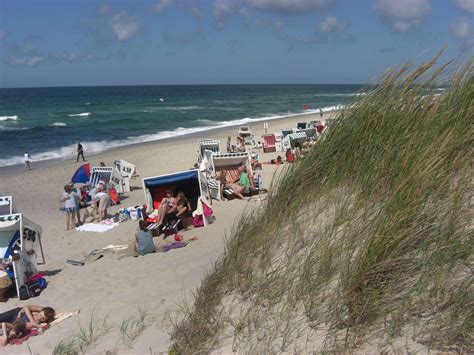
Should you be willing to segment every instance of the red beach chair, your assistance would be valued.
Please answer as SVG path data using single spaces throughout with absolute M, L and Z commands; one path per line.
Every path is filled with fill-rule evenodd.
M 275 152 L 276 150 L 276 138 L 274 134 L 265 134 L 262 136 L 263 140 L 263 150 L 265 153 L 268 152 Z

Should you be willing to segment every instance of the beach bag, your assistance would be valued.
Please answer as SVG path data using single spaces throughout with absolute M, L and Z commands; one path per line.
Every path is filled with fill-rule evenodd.
M 120 204 L 120 199 L 116 190 L 115 187 L 110 187 L 108 191 L 109 196 L 111 200 L 114 204 Z
M 36 281 L 35 281 L 27 285 L 22 285 L 19 289 L 19 295 L 18 295 L 20 300 L 27 300 L 27 299 L 39 296 L 41 293 L 41 288 L 38 282 Z
M 196 227 L 203 227 L 204 225 L 203 216 L 201 215 L 197 215 L 193 217 L 193 226 Z
M 205 217 L 209 217 L 212 216 L 213 212 L 213 211 L 209 206 L 204 203 L 203 204 L 203 213 Z

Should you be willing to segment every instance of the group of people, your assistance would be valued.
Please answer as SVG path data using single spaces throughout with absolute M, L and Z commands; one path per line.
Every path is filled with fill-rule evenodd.
M 95 219 L 95 215 L 98 214 L 99 221 L 105 220 L 107 217 L 107 208 L 110 202 L 110 198 L 107 191 L 105 182 L 100 181 L 96 186 L 90 189 L 90 186 L 86 185 L 76 188 L 72 182 L 64 186 L 64 191 L 60 199 L 60 200 L 63 205 L 60 209 L 66 214 L 66 230 L 74 229 L 78 225 L 82 224 L 86 219 L 92 217 Z M 84 221 L 81 221 L 81 216 L 80 209 L 85 207 Z
M 54 309 L 50 307 L 44 307 L 31 305 L 27 305 L 22 308 L 16 308 L 0 314 L 0 321 L 1 325 L 0 336 L 0 345 L 7 345 L 10 340 L 19 338 L 25 335 L 29 331 L 36 329 L 41 329 L 42 325 L 51 323 L 54 319 L 56 314 Z
M 143 255 L 154 252 L 155 248 L 152 238 L 160 234 L 161 230 L 170 222 L 175 223 L 181 221 L 186 229 L 192 225 L 191 224 L 182 222 L 187 217 L 192 217 L 192 212 L 191 205 L 184 193 L 185 192 L 179 191 L 175 197 L 173 189 L 167 189 L 165 198 L 163 197 L 157 209 L 153 213 L 147 216 L 145 212 L 139 222 L 138 230 L 135 236 L 135 250 L 138 254 Z M 147 221 L 148 217 L 153 218 L 160 227 L 151 231 L 147 229 L 148 225 Z
M 227 140 L 227 143 L 226 148 L 228 153 L 235 153 L 244 152 L 246 151 L 245 144 L 245 140 L 243 137 L 239 136 L 237 136 L 237 140 L 236 144 L 232 144 L 232 140 L 230 136 L 229 136 Z

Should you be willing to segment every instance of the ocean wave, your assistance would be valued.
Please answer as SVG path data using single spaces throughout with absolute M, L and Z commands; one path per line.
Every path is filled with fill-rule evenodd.
M 221 122 L 209 120 L 207 119 L 198 119 L 197 122 L 203 123 L 203 124 L 211 126 L 216 126 L 220 124 Z
M 358 97 L 365 96 L 368 94 L 364 92 L 361 93 L 336 93 L 330 94 L 332 93 L 326 93 L 316 94 L 313 96 L 318 97 Z
M 248 117 L 235 120 L 216 122 L 202 119 L 198 120 L 206 126 L 187 128 L 179 127 L 174 130 L 170 130 L 118 140 L 110 141 L 85 141 L 81 142 L 84 148 L 85 154 L 97 153 L 114 148 L 126 146 L 133 144 L 155 141 L 188 135 L 189 134 L 207 131 L 211 129 L 237 126 L 257 122 L 274 120 L 283 118 L 309 114 L 319 114 L 319 108 L 317 109 L 312 109 L 301 112 L 279 115 L 274 115 L 252 118 Z M 76 144 L 71 145 L 44 152 L 38 153 L 31 152 L 34 161 L 41 161 L 55 159 L 66 159 L 75 157 L 76 153 Z M 5 166 L 23 164 L 23 156 L 18 156 L 5 159 L 0 159 L 0 166 Z M 329 112 L 344 108 L 343 104 L 320 108 L 324 112 Z
M 49 125 L 49 126 L 54 127 L 67 127 L 67 124 L 62 122 L 54 122 L 54 123 Z
M 169 110 L 178 110 L 180 111 L 185 110 L 183 111 L 190 110 L 194 110 L 201 109 L 201 107 L 199 106 L 178 106 L 176 107 L 160 107 L 160 109 Z
M 92 114 L 90 113 L 92 112 L 83 112 L 85 113 L 74 114 L 70 114 L 67 116 L 72 117 L 86 117 Z
M 18 120 L 18 116 L 17 115 L 13 115 L 11 116 L 0 116 L 0 121 L 14 121 Z
M 16 127 L 6 126 L 0 125 L 0 131 L 16 131 L 27 130 L 31 128 L 26 127 L 20 128 Z

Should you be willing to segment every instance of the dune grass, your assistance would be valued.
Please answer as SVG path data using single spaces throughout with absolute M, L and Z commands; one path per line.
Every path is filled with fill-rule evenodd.
M 399 349 L 401 338 L 428 348 L 466 351 L 473 348 L 474 320 L 471 311 L 474 305 L 473 265 L 472 181 L 474 85 L 472 61 L 453 75 L 449 86 L 441 95 L 433 88 L 441 75 L 446 76 L 450 64 L 438 65 L 438 57 L 417 67 L 409 65 L 387 71 L 367 95 L 338 113 L 335 124 L 309 154 L 289 169 L 259 211 L 242 216 L 227 244 L 225 254 L 216 264 L 195 295 L 194 302 L 180 317 L 172 333 L 173 353 L 187 353 L 217 349 L 223 346 L 235 351 L 335 351 L 368 347 L 379 349 Z

